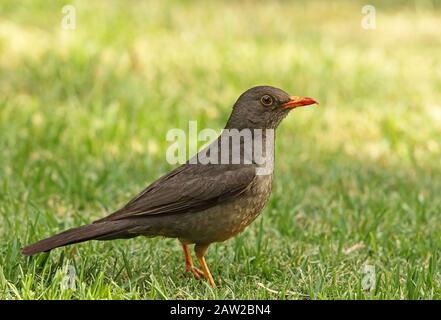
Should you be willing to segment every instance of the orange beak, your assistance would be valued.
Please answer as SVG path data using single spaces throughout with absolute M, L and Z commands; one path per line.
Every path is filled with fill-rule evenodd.
M 314 104 L 318 104 L 318 102 L 311 98 L 307 97 L 290 96 L 290 100 L 286 103 L 281 106 L 285 109 L 293 109 L 301 106 L 305 106 Z

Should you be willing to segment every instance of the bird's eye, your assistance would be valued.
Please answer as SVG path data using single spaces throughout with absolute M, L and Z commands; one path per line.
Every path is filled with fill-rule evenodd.
M 273 104 L 273 100 L 271 96 L 267 95 L 265 95 L 261 97 L 261 103 L 266 106 L 271 106 Z

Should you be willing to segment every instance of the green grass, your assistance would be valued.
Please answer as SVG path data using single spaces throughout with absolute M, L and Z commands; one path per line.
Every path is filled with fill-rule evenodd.
M 377 30 L 365 30 L 360 27 L 362 1 L 209 2 L 70 1 L 77 8 L 77 29 L 72 31 L 60 29 L 62 1 L 27 1 L 25 5 L 11 0 L 0 3 L 0 299 L 11 299 L 212 299 L 437 299 L 441 297 L 440 257 L 441 233 L 441 59 L 441 12 L 439 4 L 431 1 L 374 1 L 377 11 Z M 187 128 L 189 120 L 197 120 L 199 126 L 221 129 L 237 96 L 247 88 L 260 84 L 276 85 L 295 95 L 309 95 L 320 101 L 320 107 L 294 111 L 278 130 L 274 195 L 261 217 L 237 238 L 210 247 L 207 260 L 218 286 L 216 290 L 184 273 L 183 257 L 177 240 L 154 238 L 85 243 L 29 258 L 21 257 L 19 247 L 73 226 L 91 222 L 118 208 L 145 186 L 173 167 L 165 163 L 166 133 L 170 128 Z M 363 268 L 368 264 L 376 267 L 376 289 L 369 291 L 362 289 Z M 76 290 L 63 290 L 61 284 L 68 268 L 76 268 Z

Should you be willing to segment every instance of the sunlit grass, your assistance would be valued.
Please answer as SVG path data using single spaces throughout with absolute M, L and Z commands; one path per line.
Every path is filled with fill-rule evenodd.
M 64 1 L 19 3 L 4 0 L 0 6 L 0 236 L 0 297 L 9 298 L 440 298 L 439 264 L 441 189 L 441 58 L 441 13 L 437 4 L 430 1 L 374 3 L 377 9 L 377 30 L 365 30 L 360 27 L 362 1 L 262 2 L 180 2 L 72 1 L 77 10 L 77 30 L 63 30 L 60 26 Z M 165 163 L 166 133 L 170 128 L 187 128 L 189 120 L 197 120 L 199 127 L 221 129 L 238 94 L 257 84 L 271 84 L 297 95 L 309 95 L 320 101 L 320 106 L 296 111 L 285 120 L 278 133 L 276 178 L 273 197 L 264 214 L 242 236 L 211 248 L 207 259 L 220 286 L 214 293 L 207 285 L 183 274 L 181 251 L 175 240 L 147 239 L 83 244 L 26 260 L 18 252 L 21 245 L 73 226 L 92 221 L 116 209 L 147 184 L 173 167 Z M 378 282 L 376 290 L 368 293 L 361 288 L 362 266 L 375 264 Z M 79 275 L 76 291 L 61 290 L 59 273 L 72 264 Z M 354 252 L 345 255 L 345 250 L 359 244 Z M 273 294 L 257 283 L 282 293 Z

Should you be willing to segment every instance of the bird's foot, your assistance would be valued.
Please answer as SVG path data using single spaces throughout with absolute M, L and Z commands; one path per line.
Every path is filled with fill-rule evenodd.
M 186 269 L 187 272 L 189 272 L 193 273 L 194 277 L 199 280 L 203 278 L 205 278 L 205 274 L 203 273 L 204 272 L 193 266 L 187 266 Z

